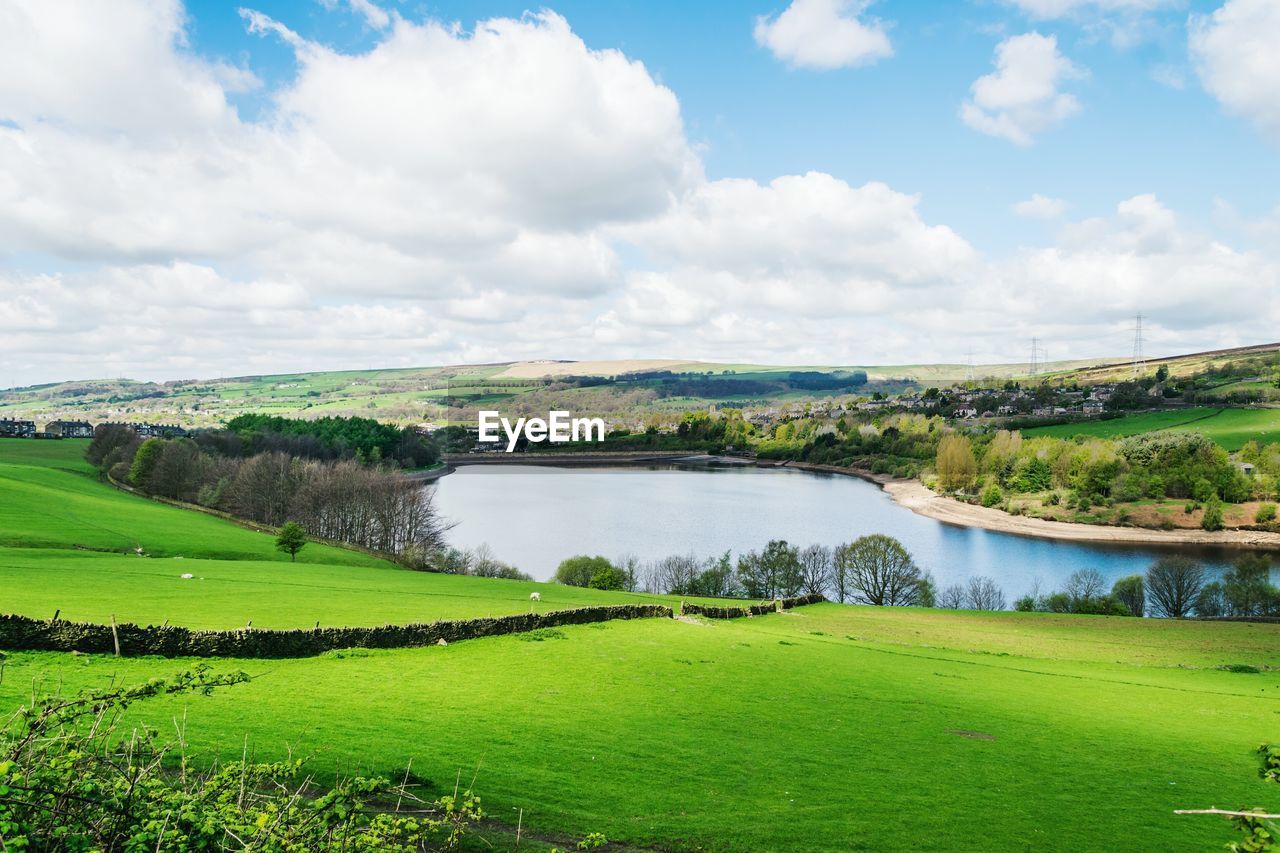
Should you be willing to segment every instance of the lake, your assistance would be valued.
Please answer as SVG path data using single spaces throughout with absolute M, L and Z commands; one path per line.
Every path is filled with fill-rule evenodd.
M 1146 545 L 1099 545 L 1038 539 L 944 524 L 896 505 L 877 485 L 849 476 L 753 466 L 684 466 L 569 468 L 516 465 L 464 466 L 433 484 L 438 510 L 457 525 L 449 534 L 450 544 L 470 549 L 486 542 L 497 557 L 540 579 L 549 579 L 562 559 L 577 554 L 598 554 L 612 559 L 628 553 L 647 561 L 678 553 L 705 556 L 758 549 L 776 537 L 801 546 L 816 543 L 833 546 L 873 532 L 897 537 L 942 587 L 982 574 L 994 578 L 1010 599 L 1033 591 L 1038 581 L 1040 592 L 1053 591 L 1076 569 L 1094 568 L 1110 580 L 1144 571 L 1155 558 L 1176 549 Z M 1178 549 L 1221 571 L 1240 551 L 1182 546 Z

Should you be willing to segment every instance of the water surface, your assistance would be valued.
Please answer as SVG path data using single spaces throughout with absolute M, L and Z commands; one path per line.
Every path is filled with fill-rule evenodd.
M 571 468 L 495 465 L 463 467 L 433 484 L 438 508 L 457 525 L 450 533 L 450 544 L 470 548 L 487 542 L 497 557 L 541 579 L 550 578 L 561 559 L 576 554 L 598 554 L 611 558 L 632 553 L 645 562 L 676 553 L 704 556 L 757 549 L 776 537 L 801 546 L 813 543 L 836 545 L 870 533 L 884 533 L 902 541 L 921 567 L 932 572 L 940 586 L 965 582 L 972 574 L 994 577 L 1010 599 L 1032 591 L 1052 592 L 1076 569 L 1094 568 L 1110 580 L 1141 572 L 1159 555 L 1173 551 L 1192 554 L 1220 572 L 1240 551 L 1181 546 L 1089 544 L 1038 539 L 946 524 L 914 513 L 895 504 L 877 485 L 848 476 L 753 466 L 691 466 Z

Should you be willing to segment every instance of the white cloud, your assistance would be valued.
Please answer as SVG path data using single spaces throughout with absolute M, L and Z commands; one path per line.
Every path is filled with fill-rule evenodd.
M 1015 214 L 1022 217 L 1044 219 L 1054 219 L 1062 215 L 1068 206 L 1063 199 L 1049 197 L 1036 193 L 1028 199 L 1015 203 L 1011 208 Z
M 995 72 L 982 76 L 971 85 L 971 98 L 962 104 L 961 115 L 964 122 L 978 131 L 1007 139 L 1019 145 L 1029 145 L 1035 135 L 1061 122 L 1079 111 L 1079 101 L 1072 95 L 1058 91 L 1064 81 L 1084 76 L 1084 72 L 1058 51 L 1056 37 L 1033 32 L 1004 39 L 995 49 Z
M 871 64 L 894 54 L 883 22 L 873 19 L 861 19 L 871 0 L 792 0 L 788 8 L 775 17 L 763 16 L 757 19 L 753 35 L 758 44 L 769 49 L 776 57 L 794 67 L 830 69 Z
M 189 53 L 177 5 L 117 0 L 105 16 L 92 1 L 83 6 L 93 33 L 76 35 L 64 15 L 45 20 L 44 4 L 0 5 L 0 374 L 11 384 L 108 374 L 146 378 L 541 358 L 678 357 L 806 363 L 922 362 L 952 358 L 972 342 L 982 358 L 1021 358 L 1023 336 L 1071 339 L 1079 355 L 1117 351 L 1100 338 L 1117 318 L 1143 309 L 1178 350 L 1269 337 L 1277 322 L 1278 261 L 1273 250 L 1243 251 L 1187 230 L 1153 196 L 1130 198 L 1111 217 L 1067 225 L 1055 245 L 1029 248 L 1010 258 L 987 258 L 954 229 L 926 218 L 919 198 L 875 181 L 857 186 L 820 172 L 756 180 L 706 180 L 674 94 L 623 53 L 591 49 L 555 14 L 482 22 L 472 32 L 390 16 L 371 49 L 343 55 L 263 16 L 249 16 L 254 29 L 292 44 L 298 55 L 297 79 L 271 92 L 264 117 L 249 121 L 227 106 L 238 72 Z M 1001 70 L 974 97 L 995 117 L 1039 110 L 1044 90 Z M 1252 310 L 1244 318 L 1216 295 L 1219 283 Z M 1051 92 L 1066 72 L 1050 62 Z M 29 85 L 12 84 L 19 67 Z
M 1229 0 L 1220 8 L 1208 16 L 1193 16 L 1189 22 L 1189 45 L 1197 72 L 1205 88 L 1231 112 L 1248 119 L 1274 138 L 1280 138 L 1280 4 L 1272 0 Z
M 1147 12 L 1176 5 L 1179 0 L 1005 0 L 1030 16 L 1042 19 L 1056 19 L 1084 13 L 1124 13 Z

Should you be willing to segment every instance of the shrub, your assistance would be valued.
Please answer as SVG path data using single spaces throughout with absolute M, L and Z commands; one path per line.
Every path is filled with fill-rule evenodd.
M 557 568 L 554 579 L 558 583 L 575 586 L 586 587 L 590 586 L 592 579 L 600 572 L 614 569 L 613 565 L 603 556 L 578 555 L 564 559 Z
M 1021 612 L 1034 612 L 1037 608 L 1037 603 L 1035 597 L 1030 595 L 1026 595 L 1016 600 L 1014 604 L 1014 610 Z
M 1277 508 L 1275 504 L 1268 503 L 1260 505 L 1255 515 L 1255 522 L 1261 524 L 1272 522 L 1276 519 L 1277 513 Z
M 994 507 L 1000 504 L 1003 499 L 1003 495 L 998 485 L 992 483 L 986 488 L 982 494 L 981 502 L 984 507 Z
M 1213 531 L 1221 530 L 1224 526 L 1224 517 L 1221 503 L 1215 498 L 1206 504 L 1201 523 L 1202 530 Z
M 167 681 L 156 680 L 140 686 L 85 693 L 76 698 L 53 696 L 37 699 L 0 733 L 0 846 L 7 850 L 355 850 L 408 851 L 457 848 L 470 824 L 483 817 L 478 799 L 470 791 L 429 801 L 419 797 L 420 786 L 374 778 L 341 778 L 327 791 L 317 791 L 301 760 L 268 764 L 239 760 L 198 772 L 170 772 L 168 766 L 182 744 L 162 741 L 155 729 L 126 725 L 123 719 L 132 705 L 152 698 L 185 694 L 204 694 L 249 680 L 244 673 L 213 676 L 201 668 Z M 408 814 L 382 806 L 392 799 L 410 806 Z

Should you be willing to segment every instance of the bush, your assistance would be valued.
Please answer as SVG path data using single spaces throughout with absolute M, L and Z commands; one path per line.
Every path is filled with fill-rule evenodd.
M 1275 504 L 1262 504 L 1258 509 L 1255 515 L 1255 522 L 1261 524 L 1269 523 L 1275 520 L 1277 515 L 1277 508 Z
M 1026 595 L 1016 600 L 1014 604 L 1014 610 L 1021 612 L 1034 612 L 1037 608 L 1037 602 L 1034 596 Z
M 989 508 L 998 506 L 1003 501 L 1003 495 L 998 485 L 992 483 L 983 491 L 981 501 L 982 505 Z
M 1215 498 L 1206 504 L 1203 516 L 1201 522 L 1202 529 L 1209 531 L 1217 531 L 1223 529 L 1224 525 L 1224 517 L 1221 503 Z
M 410 851 L 457 848 L 470 824 L 483 817 L 478 799 L 469 791 L 431 801 L 420 798 L 420 785 L 396 784 L 381 778 L 341 778 L 327 791 L 316 791 L 300 759 L 268 764 L 240 760 L 195 772 L 170 773 L 171 758 L 183 749 L 180 743 L 162 742 L 156 730 L 123 722 L 131 705 L 157 697 L 208 693 L 249 680 L 244 673 L 213 676 L 201 668 L 170 680 L 67 697 L 49 695 L 13 717 L 0 735 L 0 845 L 6 850 L 349 850 Z M 403 815 L 384 806 L 390 799 L 410 807 Z
M 605 572 L 616 569 L 604 556 L 577 555 L 565 559 L 559 564 L 554 577 L 555 581 L 562 584 L 583 587 L 589 587 L 593 578 L 600 572 Z

